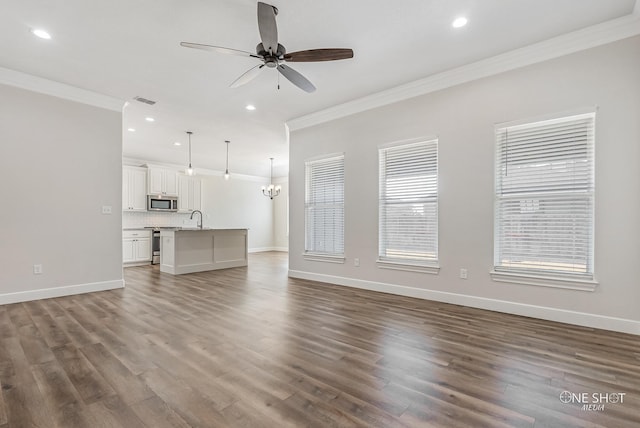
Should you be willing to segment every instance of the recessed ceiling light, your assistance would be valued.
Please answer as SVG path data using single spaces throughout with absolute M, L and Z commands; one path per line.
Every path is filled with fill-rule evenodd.
M 245 107 L 246 109 L 247 110 L 252 111 L 256 110 L 256 107 L 253 105 L 250 104 Z
M 459 28 L 465 26 L 468 22 L 467 18 L 463 17 L 458 17 L 452 22 L 452 26 L 455 28 Z
M 145 120 L 149 122 L 154 122 L 155 120 L 154 118 L 150 117 L 146 117 Z
M 181 142 L 174 142 L 175 147 L 176 146 L 180 146 L 181 144 Z
M 128 128 L 127 130 L 130 132 L 135 132 L 136 131 L 135 128 Z
M 40 38 L 48 40 L 51 39 L 51 35 L 46 31 L 42 29 L 33 29 L 32 28 L 31 33 Z

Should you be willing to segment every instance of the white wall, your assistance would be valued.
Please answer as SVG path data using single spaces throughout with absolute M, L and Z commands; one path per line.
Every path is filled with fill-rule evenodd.
M 640 334 L 640 139 L 640 37 L 634 37 L 567 56 L 518 69 L 292 132 L 290 136 L 290 275 L 414 296 Z M 596 201 L 595 260 L 596 278 L 600 284 L 594 292 L 579 291 L 495 282 L 489 276 L 493 259 L 494 124 L 574 110 L 598 105 L 596 128 Z M 377 254 L 377 146 L 383 143 L 425 136 L 439 136 L 440 196 L 439 216 L 440 274 L 434 275 L 378 269 L 375 265 Z M 346 185 L 345 265 L 304 260 L 304 162 L 308 157 L 345 151 Z M 458 271 L 463 267 L 468 268 L 469 280 L 458 279 Z M 352 266 L 355 257 L 360 258 L 360 267 Z
M 0 215 L 0 304 L 123 286 L 121 227 L 121 173 L 122 140 L 121 112 L 79 103 L 0 84 L 0 181 L 3 185 L 4 205 Z M 42 275 L 33 275 L 33 264 L 43 264 Z M 104 204 L 112 207 L 112 215 L 101 214 Z
M 222 176 L 203 176 L 202 197 L 202 209 L 204 217 L 203 222 L 204 226 L 215 228 L 249 228 L 249 251 L 265 251 L 272 250 L 274 246 L 274 234 L 273 230 L 274 216 L 273 201 L 262 195 L 261 186 L 269 181 L 248 177 L 241 178 L 232 175 L 229 181 L 225 181 Z
M 289 214 L 288 210 L 289 198 L 289 191 L 288 180 L 285 178 L 274 178 L 274 183 L 281 186 L 282 188 L 280 195 L 274 199 L 274 222 L 273 226 L 274 238 L 274 249 L 281 251 L 288 251 L 288 226 Z

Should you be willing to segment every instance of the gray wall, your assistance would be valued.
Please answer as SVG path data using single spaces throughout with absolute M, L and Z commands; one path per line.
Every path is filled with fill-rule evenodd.
M 292 132 L 290 136 L 290 275 L 446 301 L 599 327 L 640 333 L 640 167 L 640 37 L 634 37 L 567 56 L 493 76 Z M 598 105 L 596 128 L 596 190 L 595 259 L 596 279 L 601 283 L 594 292 L 590 292 L 493 282 L 489 275 L 493 259 L 494 124 L 564 112 Z M 439 136 L 440 195 L 439 216 L 440 274 L 434 275 L 378 269 L 375 265 L 377 254 L 377 146 L 382 143 L 427 136 Z M 304 162 L 308 157 L 345 151 L 346 179 L 345 265 L 308 261 L 302 258 L 304 246 Z M 468 268 L 469 280 L 458 279 L 461 267 Z M 355 257 L 360 258 L 360 268 L 352 264 Z
M 32 299 L 122 286 L 121 197 L 122 132 L 121 113 L 0 84 L 0 180 L 3 184 L 2 194 L 4 205 L 0 215 L 0 303 Z M 33 264 L 43 264 L 42 275 L 33 275 Z M 112 215 L 102 215 L 102 205 L 112 206 Z

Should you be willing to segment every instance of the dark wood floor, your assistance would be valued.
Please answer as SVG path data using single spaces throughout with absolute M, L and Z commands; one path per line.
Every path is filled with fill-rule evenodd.
M 252 254 L 249 267 L 180 276 L 161 274 L 156 265 L 125 269 L 127 289 L 0 306 L 0 427 L 304 427 L 360 426 L 377 427 L 640 427 L 640 337 L 632 336 L 461 307 L 287 278 L 285 253 Z M 590 411 L 575 403 L 562 404 L 559 396 L 564 390 L 575 393 L 625 394 L 621 400 Z

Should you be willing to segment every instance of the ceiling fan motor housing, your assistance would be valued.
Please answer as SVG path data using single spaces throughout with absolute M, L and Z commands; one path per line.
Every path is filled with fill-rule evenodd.
M 259 56 L 267 57 L 271 55 L 272 54 L 265 50 L 263 43 L 259 43 L 256 47 L 256 54 Z M 280 59 L 282 59 L 286 53 L 286 49 L 285 48 L 282 44 L 278 43 L 278 47 L 276 52 L 272 55 Z
M 272 53 L 266 51 L 262 43 L 259 43 L 256 47 L 256 51 L 257 55 L 263 58 L 266 66 L 270 68 L 276 68 L 278 65 L 280 60 L 283 60 L 286 53 L 286 49 L 283 45 L 279 44 L 276 52 L 272 54 Z

